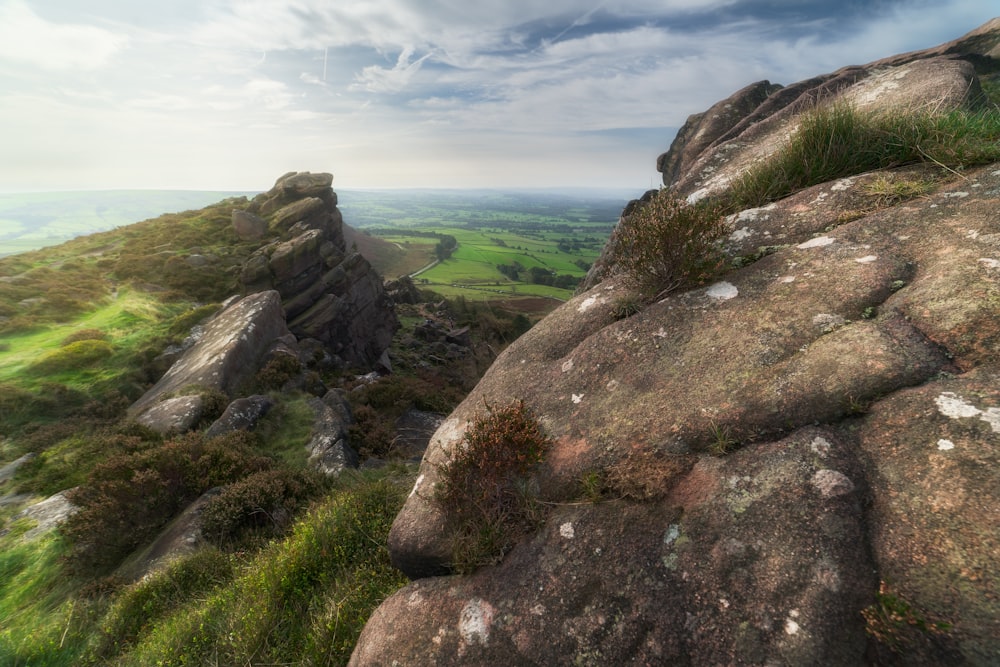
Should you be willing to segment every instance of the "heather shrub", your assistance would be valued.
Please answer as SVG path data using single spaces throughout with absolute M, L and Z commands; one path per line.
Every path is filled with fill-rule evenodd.
M 369 405 L 361 405 L 353 410 L 353 421 L 349 427 L 348 435 L 349 441 L 362 458 L 378 457 L 382 458 L 390 454 L 393 446 L 394 432 L 391 424 L 384 416 Z
M 205 537 L 218 544 L 236 543 L 247 530 L 269 537 L 283 535 L 291 524 L 295 512 L 323 489 L 323 482 L 317 474 L 285 469 L 269 469 L 252 474 L 223 488 L 220 493 L 209 501 L 202 513 L 202 530 Z
M 146 449 L 115 454 L 95 466 L 88 475 L 86 482 L 69 493 L 69 498 L 79 509 L 63 526 L 63 532 L 72 542 L 71 559 L 76 570 L 89 574 L 105 572 L 119 563 L 122 558 L 151 537 L 185 506 L 209 488 L 230 483 L 250 474 L 270 468 L 272 459 L 258 455 L 249 444 L 247 433 L 235 432 L 206 441 L 198 434 L 189 434 Z
M 679 288 L 701 284 L 713 277 L 723 267 L 723 257 L 719 243 L 728 233 L 721 205 L 709 202 L 691 204 L 665 189 L 655 192 L 625 215 L 616 227 L 609 241 L 609 255 L 612 259 L 612 269 L 622 274 L 625 283 L 650 298 L 658 299 Z
M 540 521 L 541 514 L 531 482 L 531 475 L 550 447 L 551 439 L 543 433 L 540 423 L 522 401 L 518 400 L 505 407 L 487 406 L 486 413 L 477 416 L 467 430 L 462 442 L 457 445 L 451 460 L 440 469 L 440 478 L 435 491 L 435 498 L 448 518 L 448 527 L 453 546 L 452 568 L 458 572 L 469 572 L 481 566 L 498 562 L 518 539 L 535 528 Z
M 301 373 L 303 369 L 300 360 L 291 354 L 280 353 L 274 355 L 256 374 L 252 381 L 252 389 L 249 393 L 264 393 L 281 389 L 287 383 Z

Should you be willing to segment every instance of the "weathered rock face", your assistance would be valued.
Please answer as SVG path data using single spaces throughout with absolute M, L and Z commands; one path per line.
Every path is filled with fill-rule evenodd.
M 178 433 L 189 429 L 201 418 L 201 402 L 197 395 L 199 390 L 213 390 L 231 394 L 240 384 L 257 371 L 257 363 L 275 340 L 289 334 L 278 293 L 273 290 L 247 296 L 228 306 L 208 324 L 199 340 L 181 356 L 155 385 L 130 407 L 128 415 L 163 433 Z
M 995 664 L 1000 661 L 1000 544 L 1000 163 L 949 176 L 916 167 L 842 179 L 733 216 L 726 251 L 750 262 L 711 286 L 671 295 L 622 320 L 615 304 L 632 296 L 612 277 L 564 304 L 509 347 L 431 439 L 414 490 L 392 527 L 389 546 L 393 562 L 416 581 L 391 598 L 371 617 L 351 664 L 761 664 L 861 665 L 888 658 L 868 637 L 862 609 L 879 609 L 881 581 L 923 620 L 953 624 L 946 635 L 897 626 L 908 664 Z M 755 157 L 767 154 L 805 106 L 795 102 L 809 90 L 879 104 L 964 104 L 1000 41 L 1000 20 L 951 45 L 847 70 L 779 90 L 762 83 L 738 93 L 745 118 L 695 119 L 664 160 L 675 187 L 686 195 L 721 187 Z M 423 578 L 447 573 L 452 550 L 432 488 L 470 423 L 485 404 L 505 404 L 523 398 L 555 441 L 535 480 L 552 509 L 538 532 L 514 548 L 500 564 L 466 576 Z M 934 192 L 900 204 L 878 199 L 867 186 L 876 178 L 913 179 L 937 178 Z M 609 500 L 585 502 L 580 480 L 594 474 L 613 480 L 612 471 L 647 488 L 642 502 L 610 483 Z M 739 449 L 721 458 L 710 452 L 732 443 Z
M 332 174 L 289 173 L 279 179 L 271 190 L 254 198 L 247 213 L 265 220 L 278 239 L 261 248 L 248 259 L 240 276 L 246 292 L 274 289 L 280 294 L 290 330 L 298 337 L 318 340 L 349 365 L 370 368 L 387 348 L 399 325 L 391 301 L 384 293 L 381 278 L 361 255 L 347 250 L 344 238 L 342 216 L 336 206 L 338 198 L 331 188 Z

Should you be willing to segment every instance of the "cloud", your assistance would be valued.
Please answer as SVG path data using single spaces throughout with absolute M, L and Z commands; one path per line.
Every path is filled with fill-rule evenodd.
M 39 16 L 22 0 L 8 0 L 0 6 L 0 60 L 7 60 L 48 70 L 93 70 L 107 65 L 113 56 L 127 46 L 129 39 L 105 29 L 89 25 L 49 22 Z

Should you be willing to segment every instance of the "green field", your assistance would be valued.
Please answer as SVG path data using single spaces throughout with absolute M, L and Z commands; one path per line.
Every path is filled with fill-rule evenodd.
M 450 257 L 424 270 L 411 274 L 418 285 L 447 296 L 462 296 L 479 300 L 527 296 L 542 296 L 565 300 L 572 294 L 572 290 L 532 283 L 523 274 L 521 280 L 513 280 L 498 269 L 498 265 L 519 265 L 525 269 L 522 274 L 536 266 L 558 275 L 569 275 L 579 279 L 586 275 L 586 269 L 598 256 L 610 230 L 609 223 L 590 223 L 568 231 L 543 230 L 513 231 L 500 228 L 473 229 L 453 227 L 434 227 L 420 230 L 453 236 L 458 242 L 457 248 Z M 436 244 L 436 239 L 409 235 L 409 230 L 380 230 L 373 233 L 412 252 L 425 252 Z

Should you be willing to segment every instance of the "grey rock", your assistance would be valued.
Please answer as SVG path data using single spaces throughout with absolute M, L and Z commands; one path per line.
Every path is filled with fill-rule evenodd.
M 248 211 L 236 209 L 232 214 L 232 224 L 235 232 L 240 240 L 245 241 L 252 241 L 262 239 L 268 228 L 267 222 L 255 214 Z
M 192 385 L 229 394 L 256 371 L 258 362 L 274 340 L 289 333 L 285 323 L 278 292 L 268 291 L 248 296 L 234 303 L 217 315 L 206 327 L 203 336 L 173 364 L 163 377 L 128 409 L 131 418 L 139 418 L 153 407 L 166 395 L 188 390 Z M 157 414 L 165 412 L 162 407 Z
M 265 416 L 274 404 L 269 397 L 262 395 L 253 395 L 243 398 L 239 398 L 230 403 L 222 415 L 204 432 L 207 438 L 213 437 L 237 430 L 252 431 L 256 426 L 258 421 Z
M 346 400 L 336 391 L 330 391 L 322 399 L 318 398 L 310 399 L 309 404 L 315 414 L 311 438 L 306 447 L 309 454 L 308 461 L 311 466 L 327 475 L 338 475 L 346 469 L 358 467 L 358 455 L 348 442 L 348 429 L 352 421 L 350 407 Z
M 186 395 L 166 398 L 142 411 L 136 418 L 137 422 L 159 433 L 166 435 L 172 435 L 185 432 L 195 427 L 201 419 L 204 408 L 204 402 L 200 395 Z

